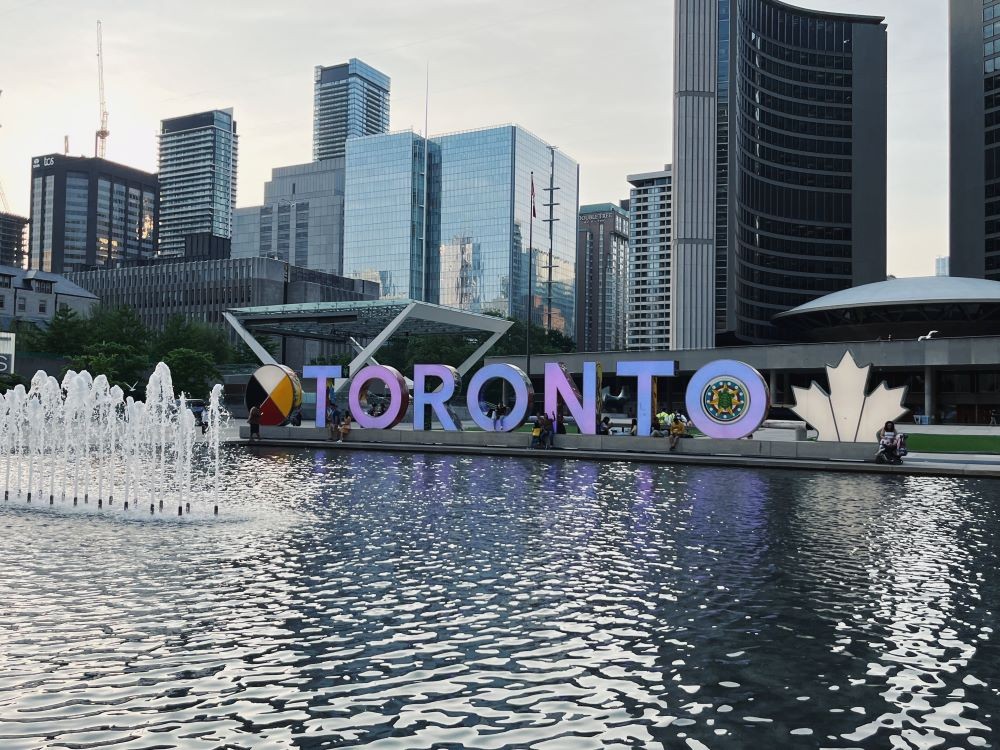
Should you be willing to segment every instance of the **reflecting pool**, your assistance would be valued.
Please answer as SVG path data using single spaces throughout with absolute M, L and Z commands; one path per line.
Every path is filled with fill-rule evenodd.
M 908 748 L 997 747 L 1000 705 L 999 482 L 438 455 L 233 449 L 224 462 L 229 473 L 218 519 L 198 510 L 184 517 L 9 502 L 0 506 L 0 748 L 490 748 Z

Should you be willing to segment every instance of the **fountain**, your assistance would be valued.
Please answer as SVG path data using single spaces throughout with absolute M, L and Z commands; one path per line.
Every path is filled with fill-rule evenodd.
M 165 500 L 177 500 L 178 516 L 190 511 L 192 498 L 209 496 L 215 516 L 219 513 L 221 433 L 228 423 L 228 414 L 222 405 L 222 385 L 214 386 L 202 418 L 208 422 L 204 440 L 197 440 L 199 428 L 183 394 L 176 399 L 169 368 L 160 362 L 148 380 L 145 403 L 126 396 L 120 387 L 110 385 L 104 374 L 93 377 L 87 372 L 68 371 L 61 381 L 38 370 L 27 390 L 21 384 L 0 396 L 0 454 L 4 463 L 4 502 L 47 498 L 50 505 L 72 499 L 72 505 L 88 504 L 96 488 L 97 508 L 112 507 L 118 499 L 124 512 L 137 507 L 140 501 L 149 501 L 151 514 L 163 509 Z

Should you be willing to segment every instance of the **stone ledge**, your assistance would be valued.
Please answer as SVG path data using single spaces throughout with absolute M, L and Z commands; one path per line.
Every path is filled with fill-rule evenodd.
M 557 435 L 555 445 L 561 452 L 586 451 L 626 454 L 661 454 L 703 456 L 774 458 L 817 461 L 827 460 L 857 462 L 873 462 L 876 448 L 875 443 L 844 443 L 805 441 L 718 440 L 701 438 L 680 440 L 674 452 L 669 451 L 669 442 L 667 438 L 573 435 Z M 529 433 L 497 433 L 477 431 L 446 432 L 439 430 L 417 432 L 406 430 L 369 430 L 354 428 L 347 437 L 345 443 L 356 444 L 414 446 L 439 446 L 523 449 L 530 447 Z M 261 427 L 261 438 L 270 441 L 302 441 L 333 442 L 325 429 L 302 427 Z M 249 426 L 240 425 L 240 439 L 249 438 Z

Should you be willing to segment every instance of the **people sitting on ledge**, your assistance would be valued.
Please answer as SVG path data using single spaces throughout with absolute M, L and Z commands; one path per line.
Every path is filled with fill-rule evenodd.
M 685 437 L 686 431 L 686 423 L 680 419 L 679 415 L 675 414 L 669 429 L 669 443 L 670 441 L 669 450 L 673 451 L 681 438 Z
M 653 437 L 665 437 L 666 433 L 663 428 L 663 426 L 658 416 L 653 416 L 651 422 L 651 428 L 650 435 Z
M 597 430 L 598 435 L 606 436 L 611 434 L 611 420 L 609 416 L 605 416 L 598 425 Z
M 634 437 L 638 435 L 637 426 L 637 419 L 632 417 L 629 430 L 629 435 Z
M 350 412 L 345 412 L 342 420 L 339 425 L 338 432 L 339 437 L 337 441 L 339 443 L 343 442 L 351 430 L 352 422 L 352 418 Z

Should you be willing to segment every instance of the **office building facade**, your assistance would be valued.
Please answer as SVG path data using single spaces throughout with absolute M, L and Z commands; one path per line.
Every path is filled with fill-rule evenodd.
M 671 348 L 670 330 L 671 300 L 671 259 L 673 212 L 672 185 L 672 165 L 665 165 L 663 170 L 632 175 L 627 178 L 630 184 L 629 213 L 629 229 L 630 237 L 627 268 L 626 331 L 626 348 L 630 350 L 666 350 Z
M 205 231 L 222 238 L 231 238 L 237 185 L 238 138 L 232 108 L 205 112 L 162 120 L 159 137 L 160 219 L 159 228 L 159 253 L 166 257 L 181 257 L 184 251 L 184 236 Z
M 14 214 L 0 212 L 0 266 L 10 266 L 22 269 L 25 260 L 26 234 L 28 219 Z
M 223 313 L 230 308 L 314 302 L 369 300 L 378 298 L 378 285 L 295 267 L 278 260 L 260 257 L 186 262 L 161 262 L 143 266 L 67 274 L 69 280 L 98 296 L 105 306 L 129 306 L 135 310 L 144 324 L 153 330 L 161 330 L 170 318 L 178 315 L 220 327 L 232 338 L 233 332 L 223 319 Z M 317 342 L 289 341 L 282 362 L 296 367 L 332 352 L 332 348 Z
M 1000 280 L 1000 2 L 992 0 L 949 0 L 950 197 L 950 275 Z
M 494 312 L 522 320 L 530 306 L 532 322 L 571 337 L 575 335 L 576 246 L 579 170 L 575 161 L 522 128 L 511 125 L 433 137 L 428 140 L 409 132 L 349 140 L 346 148 L 344 274 L 380 281 L 383 298 L 410 298 L 476 312 Z M 533 218 L 532 180 L 535 194 Z
M 731 334 L 745 342 L 780 340 L 781 332 L 770 323 L 773 316 L 829 292 L 884 279 L 886 259 L 887 49 L 885 19 L 800 9 L 776 0 L 678 0 L 676 7 L 674 157 L 674 223 L 671 276 L 671 344 L 675 349 L 711 348 L 719 334 Z
M 314 74 L 314 111 L 313 160 L 321 160 L 344 157 L 345 143 L 348 138 L 387 133 L 389 129 L 389 102 L 390 78 L 374 68 L 353 57 L 348 63 L 328 67 L 316 66 Z
M 332 158 L 321 161 L 273 169 L 271 180 L 265 184 L 264 205 L 235 209 L 232 251 L 233 257 L 269 257 L 289 262 L 296 266 L 338 275 L 342 269 L 343 239 L 344 186 L 344 158 Z
M 620 351 L 626 348 L 626 336 L 629 240 L 629 213 L 619 205 L 610 203 L 581 206 L 579 211 L 577 249 L 577 289 L 576 342 L 578 351 Z
M 53 154 L 34 158 L 32 164 L 28 257 L 28 268 L 55 273 L 63 273 L 91 268 L 112 268 L 125 263 L 150 259 L 156 254 L 159 201 L 159 183 L 156 175 L 98 158 L 74 157 Z

